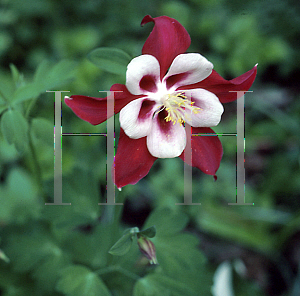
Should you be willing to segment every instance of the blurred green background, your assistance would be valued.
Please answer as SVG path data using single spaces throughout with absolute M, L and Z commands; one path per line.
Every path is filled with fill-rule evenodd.
M 220 263 L 229 261 L 232 280 L 223 284 L 231 284 L 236 295 L 299 295 L 300 285 L 300 94 L 300 5 L 291 0 L 255 0 L 247 1 L 227 0 L 151 1 L 91 0 L 84 1 L 34 0 L 0 0 L 0 7 L 0 230 L 0 295 L 210 295 L 214 272 Z M 125 50 L 132 58 L 141 54 L 141 49 L 153 26 L 148 24 L 141 28 L 139 23 L 147 13 L 153 17 L 166 15 L 177 19 L 189 32 L 192 42 L 188 51 L 201 53 L 214 64 L 214 69 L 228 80 L 249 70 L 258 62 L 258 74 L 249 94 L 245 94 L 245 142 L 246 202 L 255 206 L 227 206 L 236 199 L 236 138 L 232 136 L 220 136 L 224 152 L 216 183 L 212 178 L 193 168 L 193 202 L 201 202 L 203 206 L 174 206 L 183 201 L 183 162 L 177 158 L 156 161 L 149 174 L 136 185 L 128 185 L 115 195 L 118 200 L 126 200 L 121 216 L 121 224 L 112 221 L 112 208 L 97 206 L 106 199 L 106 137 L 62 136 L 63 170 L 63 202 L 71 202 L 72 206 L 45 206 L 44 202 L 53 202 L 53 141 L 54 95 L 45 90 L 68 90 L 72 94 L 100 96 L 98 90 L 108 90 L 113 83 L 125 83 L 125 73 L 118 75 L 101 70 L 87 58 L 89 53 L 97 47 L 112 47 Z M 133 246 L 129 255 L 116 258 L 108 254 L 108 250 L 121 235 L 124 228 L 137 226 L 141 228 L 146 220 L 149 227 L 156 223 L 157 235 L 153 240 L 156 245 L 159 266 L 151 269 L 139 259 L 137 247 Z M 95 127 L 77 118 L 66 105 L 62 102 L 62 124 L 64 133 L 95 133 L 106 132 L 106 123 Z M 236 133 L 236 102 L 226 104 L 222 122 L 214 130 L 220 133 Z M 115 119 L 118 138 L 118 114 Z

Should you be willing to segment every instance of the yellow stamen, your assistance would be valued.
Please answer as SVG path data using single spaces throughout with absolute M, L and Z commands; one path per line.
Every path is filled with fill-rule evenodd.
M 194 103 L 187 99 L 187 98 L 182 91 L 181 93 L 173 94 L 168 94 L 164 102 L 164 107 L 168 113 L 168 114 L 165 118 L 166 122 L 172 121 L 174 126 L 175 123 L 179 123 L 181 125 L 186 122 L 185 121 L 185 117 L 186 119 L 188 115 L 188 110 L 189 110 L 195 114 L 199 113 L 201 109 L 201 108 L 193 106 Z

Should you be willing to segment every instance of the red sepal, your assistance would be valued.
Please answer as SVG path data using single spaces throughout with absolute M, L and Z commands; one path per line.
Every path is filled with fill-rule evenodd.
M 205 89 L 215 94 L 219 99 L 221 103 L 226 103 L 234 101 L 238 99 L 237 93 L 234 91 L 248 91 L 255 79 L 257 72 L 257 64 L 252 69 L 238 77 L 231 80 L 226 80 L 219 75 L 214 69 L 212 72 L 212 74 L 202 81 L 195 84 L 185 86 L 178 89 L 180 90 L 184 90 L 200 88 Z
M 159 61 L 160 67 L 160 73 L 161 79 L 164 77 L 168 69 L 176 56 L 180 54 L 185 53 L 189 46 L 190 46 L 191 40 L 189 35 L 185 28 L 176 20 L 167 16 L 163 16 L 152 18 L 149 14 L 142 19 L 141 26 L 149 22 L 154 22 L 154 27 L 152 31 L 146 41 L 144 45 L 142 50 L 142 54 L 149 54 L 155 57 Z
M 157 158 L 152 156 L 149 152 L 146 143 L 146 137 L 138 139 L 133 139 L 129 138 L 121 127 L 119 141 L 114 163 L 115 173 L 115 178 L 114 182 L 118 188 L 120 188 L 126 185 L 130 184 L 134 185 L 141 179 L 147 175 L 152 166 L 154 162 Z
M 193 136 L 191 140 L 192 156 L 192 166 L 196 167 L 206 174 L 211 175 L 215 175 L 220 165 L 221 159 L 222 159 L 223 151 L 222 145 L 218 137 L 211 128 L 204 127 L 200 128 L 194 128 L 193 126 L 192 131 Z M 184 161 L 184 151 L 179 157 Z M 197 136 L 194 134 L 208 134 L 207 136 L 205 135 Z M 189 162 L 186 163 L 190 164 Z
M 114 114 L 107 114 L 107 98 L 98 98 L 86 96 L 78 95 L 74 95 L 70 97 L 72 99 L 65 99 L 66 105 L 70 107 L 75 114 L 80 118 L 94 125 L 97 125 L 105 121 Z M 114 113 L 116 114 L 126 105 L 131 101 L 140 97 L 131 94 L 127 89 L 125 85 L 119 84 L 114 84 L 110 90 L 113 91 L 122 91 L 120 92 L 114 92 Z

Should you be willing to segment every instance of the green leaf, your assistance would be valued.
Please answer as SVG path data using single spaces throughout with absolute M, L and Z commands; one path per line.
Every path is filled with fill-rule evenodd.
M 35 73 L 34 81 L 31 83 L 25 84 L 19 87 L 15 92 L 12 99 L 12 103 L 16 104 L 38 97 L 42 93 L 52 89 L 59 87 L 69 82 L 74 78 L 75 74 L 74 70 L 76 63 L 68 60 L 64 60 L 51 67 L 50 63 L 47 61 L 42 62 L 38 67 Z
M 29 126 L 28 123 L 24 117 L 18 110 L 14 110 L 10 109 L 10 110 L 6 111 L 1 118 L 1 130 L 3 134 L 4 137 L 9 144 L 14 144 L 16 148 L 19 152 L 22 152 L 26 150 L 28 146 L 28 130 Z
M 0 216 L 0 220 L 4 223 L 20 223 L 20 224 L 29 219 L 38 217 L 41 209 L 41 205 L 38 198 L 37 189 L 30 176 L 26 171 L 19 169 L 14 169 L 8 172 L 7 182 L 0 188 L 0 192 L 1 196 L 6 198 L 1 199 Z
M 160 235 L 160 236 L 172 234 L 182 230 L 187 224 L 188 222 L 188 217 L 182 212 L 178 212 L 174 211 L 169 208 L 164 208 L 155 211 L 150 215 L 146 222 L 145 227 L 150 227 L 150 225 L 155 225 L 157 231 Z
M 17 87 L 23 84 L 24 83 L 23 78 L 24 80 L 23 74 L 20 73 L 15 65 L 11 63 L 9 66 L 10 66 L 11 74 L 12 72 L 12 77 L 14 82 Z
M 113 255 L 120 256 L 124 255 L 129 251 L 132 244 L 133 238 L 136 232 L 136 228 L 132 228 L 127 230 L 126 231 L 122 237 L 113 245 L 109 251 L 109 253 Z
M 145 224 L 146 227 L 155 224 L 157 231 L 156 235 L 152 240 L 155 246 L 157 259 L 160 267 L 168 278 L 161 282 L 155 284 L 171 290 L 171 295 L 199 295 L 198 291 L 201 289 L 200 295 L 210 295 L 210 285 L 212 281 L 212 276 L 207 269 L 205 258 L 198 248 L 199 242 L 197 237 L 188 233 L 184 233 L 183 230 L 187 224 L 188 218 L 185 214 L 174 209 L 166 208 L 155 210 L 148 218 Z M 177 283 L 174 287 L 177 286 L 175 290 L 171 288 L 173 280 Z M 182 292 L 186 287 L 188 287 L 188 292 L 184 293 Z
M 70 82 L 75 76 L 75 71 L 76 63 L 72 61 L 67 60 L 63 60 L 58 63 L 51 68 L 47 73 L 44 73 L 38 77 L 36 76 L 37 77 L 35 81 L 37 86 L 40 90 L 42 92 L 47 90 L 51 90 L 58 87 L 62 86 Z M 43 70 L 40 70 L 41 74 Z M 44 72 L 46 70 L 44 69 L 43 69 Z
M 36 280 L 35 285 L 41 290 L 45 290 L 52 294 L 52 293 L 55 288 L 57 282 L 60 277 L 60 273 L 62 269 L 63 269 L 70 264 L 68 256 L 57 247 L 53 246 L 54 247 L 54 251 L 39 262 L 39 264 L 35 266 L 35 268 L 32 273 L 32 277 Z
M 50 257 L 58 257 L 62 259 L 62 250 L 53 239 L 46 229 L 40 225 L 27 223 L 28 224 L 23 224 L 23 227 L 16 228 L 7 236 L 6 241 L 5 252 L 11 261 L 12 269 L 18 273 L 22 273 L 32 271 L 40 265 L 42 261 Z
M 45 143 L 49 146 L 53 147 L 54 143 L 54 125 L 48 120 L 44 118 L 34 118 L 31 122 L 31 132 L 32 134 L 35 138 L 40 140 Z
M 133 296 L 149 296 L 164 295 L 169 296 L 167 295 L 178 296 L 187 295 L 191 296 L 206 295 L 208 294 L 202 294 L 202 291 L 196 292 L 191 289 L 188 283 L 180 280 L 176 280 L 169 277 L 164 274 L 157 273 L 155 274 L 150 274 L 136 282 L 133 293 Z
M 130 62 L 131 58 L 127 53 L 119 49 L 114 48 L 102 47 L 103 48 L 98 48 L 94 50 L 88 55 L 88 59 L 94 64 L 98 67 L 103 70 L 114 74 L 125 75 L 128 63 Z
M 147 276 L 137 281 L 134 287 L 133 294 L 133 296 L 155 296 L 160 295 L 169 296 L 171 295 L 171 291 L 162 285 L 157 285 L 156 279 L 151 276 Z
M 1 102 L 1 96 L 0 99 L 0 116 L 1 114 L 1 113 L 7 109 L 7 105 L 6 104 Z
M 92 171 L 78 167 L 74 167 L 74 172 L 66 178 L 63 178 L 63 192 L 64 200 L 72 204 L 70 211 L 74 212 L 82 217 L 91 221 L 96 221 L 99 216 L 100 207 L 95 207 L 98 201 L 99 195 L 96 178 L 94 173 Z M 79 225 L 80 222 L 75 224 Z M 66 221 L 64 218 L 62 221 Z
M 12 101 L 13 104 L 17 104 L 31 99 L 39 97 L 40 91 L 36 86 L 36 85 L 32 83 L 28 83 L 23 85 L 16 90 L 13 96 Z
M 44 79 L 49 71 L 51 70 L 51 63 L 49 61 L 45 60 L 38 65 L 38 66 L 35 72 L 34 77 L 34 83 L 37 85 L 42 84 L 44 83 Z
M 138 232 L 138 236 L 141 235 L 145 236 L 149 238 L 151 238 L 155 237 L 156 233 L 156 228 L 157 227 L 153 226 L 151 227 L 150 227 L 142 231 Z
M 99 276 L 87 268 L 83 266 L 78 265 L 74 265 L 63 269 L 61 277 L 57 284 L 56 289 L 60 292 L 64 293 L 65 295 L 72 296 L 111 296 L 111 294 Z

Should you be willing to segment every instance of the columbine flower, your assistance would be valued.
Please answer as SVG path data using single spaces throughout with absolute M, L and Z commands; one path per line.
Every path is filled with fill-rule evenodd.
M 154 21 L 154 28 L 143 46 L 142 55 L 135 58 L 128 65 L 126 75 L 126 85 L 116 84 L 111 87 L 111 91 L 123 91 L 115 93 L 115 113 L 121 112 L 119 118 L 121 127 L 118 147 L 115 159 L 115 183 L 119 189 L 128 184 L 135 184 L 142 178 L 147 175 L 154 162 L 158 158 L 171 158 L 179 156 L 183 161 L 187 138 L 184 125 L 192 125 L 192 134 L 215 134 L 210 127 L 215 126 L 219 123 L 223 110 L 222 104 L 236 100 L 238 95 L 233 91 L 247 91 L 253 83 L 257 71 L 256 66 L 251 70 L 236 78 L 228 81 L 224 79 L 213 69 L 213 65 L 201 55 L 196 53 L 186 53 L 191 41 L 189 35 L 183 26 L 176 20 L 165 16 L 154 18 L 147 16 L 142 20 L 142 25 Z M 214 176 L 219 167 L 223 152 L 221 143 L 217 136 L 193 136 L 191 140 L 192 158 L 191 165 L 198 168 L 207 174 Z M 95 125 L 103 122 L 114 114 L 106 114 L 107 99 L 95 98 L 75 95 L 65 99 L 66 104 L 71 108 L 78 117 Z
M 186 145 L 186 133 L 183 124 L 186 122 L 194 127 L 208 127 L 215 126 L 219 123 L 223 111 L 223 107 L 216 95 L 204 89 L 199 89 L 185 90 L 187 86 L 201 81 L 208 77 L 212 72 L 213 65 L 199 54 L 188 53 L 178 55 L 173 61 L 167 74 L 160 80 L 160 66 L 158 61 L 154 56 L 146 54 L 135 58 L 130 62 L 127 68 L 126 79 L 126 86 L 129 92 L 143 97 L 134 100 L 129 103 L 121 110 L 119 119 L 121 127 L 129 138 L 134 139 L 146 137 L 147 147 L 151 155 L 158 158 L 173 158 L 181 155 Z

